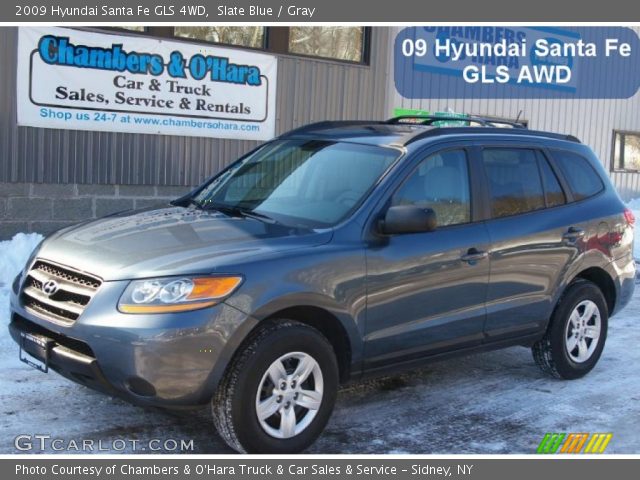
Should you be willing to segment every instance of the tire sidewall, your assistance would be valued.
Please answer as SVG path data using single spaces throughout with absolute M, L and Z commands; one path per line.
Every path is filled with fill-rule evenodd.
M 599 288 L 590 282 L 578 282 L 568 290 L 554 314 L 551 336 L 551 346 L 555 362 L 555 366 L 559 374 L 564 378 L 570 379 L 579 378 L 591 371 L 597 363 L 603 351 L 606 341 L 608 326 L 608 308 L 605 300 Z M 570 315 L 579 303 L 586 300 L 591 300 L 596 304 L 600 312 L 601 330 L 596 349 L 587 361 L 579 363 L 573 361 L 570 357 L 565 344 L 565 334 Z
M 313 443 L 323 430 L 332 412 L 338 388 L 338 369 L 333 349 L 323 336 L 309 327 L 293 325 L 294 326 L 279 329 L 262 340 L 256 349 L 255 353 L 248 358 L 238 379 L 238 383 L 232 403 L 232 422 L 238 439 L 248 453 L 286 453 L 299 452 Z M 255 402 L 258 389 L 266 370 L 277 358 L 292 352 L 303 352 L 312 356 L 318 363 L 322 372 L 324 386 L 322 403 L 315 417 L 306 429 L 294 437 L 287 439 L 278 439 L 271 436 L 264 431 L 257 418 Z

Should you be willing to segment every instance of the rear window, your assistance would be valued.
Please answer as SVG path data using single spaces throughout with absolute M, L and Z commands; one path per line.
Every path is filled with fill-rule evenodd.
M 491 197 L 491 211 L 493 219 L 534 211 L 545 207 L 545 199 L 536 157 L 535 151 L 527 149 L 495 148 L 497 149 L 484 149 L 482 154 L 484 167 L 488 178 Z
M 587 159 L 580 155 L 564 150 L 553 150 L 553 156 L 567 182 L 575 200 L 577 201 L 585 199 L 595 195 L 604 189 L 604 185 L 600 177 Z

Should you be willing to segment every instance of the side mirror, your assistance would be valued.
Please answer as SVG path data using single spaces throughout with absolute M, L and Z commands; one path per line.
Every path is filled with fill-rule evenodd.
M 395 234 L 410 233 L 429 232 L 435 230 L 437 225 L 437 220 L 435 212 L 430 208 L 422 208 L 412 205 L 397 205 L 389 208 L 386 213 L 384 219 L 380 220 L 379 230 L 384 234 Z

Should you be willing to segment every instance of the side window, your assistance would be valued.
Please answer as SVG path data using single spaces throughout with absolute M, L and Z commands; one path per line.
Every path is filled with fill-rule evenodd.
M 505 217 L 545 208 L 545 202 L 541 179 L 537 164 L 535 151 L 527 149 L 497 148 L 483 149 L 482 156 L 483 162 L 489 183 L 489 187 L 491 198 L 491 213 L 494 218 Z
M 604 187 L 602 180 L 586 158 L 572 152 L 561 150 L 553 150 L 552 154 L 569 186 L 576 201 L 590 197 L 602 191 Z
M 430 156 L 423 160 L 417 168 L 395 194 L 392 200 L 392 205 L 414 205 L 423 208 L 431 208 L 436 214 L 438 227 L 466 223 L 470 222 L 471 216 L 469 174 L 466 154 L 464 150 L 451 150 L 441 152 Z
M 544 155 L 539 152 L 538 157 L 543 180 L 546 202 L 546 207 L 552 207 L 562 205 L 566 203 L 566 197 L 556 176 Z

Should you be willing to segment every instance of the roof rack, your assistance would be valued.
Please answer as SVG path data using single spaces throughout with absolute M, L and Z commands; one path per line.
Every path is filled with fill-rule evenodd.
M 404 123 L 403 120 L 421 120 L 418 122 L 412 122 L 424 125 L 432 125 L 437 122 L 442 121 L 450 121 L 474 123 L 478 124 L 483 127 L 495 127 L 498 125 L 507 125 L 519 129 L 524 129 L 528 128 L 524 124 L 505 120 L 472 116 L 467 116 L 463 117 L 454 115 L 424 115 L 416 114 L 414 115 L 405 115 L 397 116 L 389 119 L 384 123 L 391 124 L 399 124 Z
M 305 125 L 284 133 L 280 137 L 285 137 L 313 132 L 317 130 L 355 126 L 372 127 L 386 125 L 412 125 L 426 127 L 413 129 L 392 143 L 397 146 L 405 146 L 418 140 L 434 136 L 453 134 L 503 134 L 536 136 L 581 143 L 576 136 L 534 130 L 530 130 L 524 125 L 519 123 L 480 117 L 469 117 L 426 115 L 402 115 L 385 121 L 365 120 L 351 120 L 323 121 Z M 444 126 L 432 125 L 436 122 L 441 120 L 464 122 L 478 124 L 480 127 L 470 126 Z M 417 119 L 422 121 L 416 123 L 402 122 L 406 119 Z M 506 128 L 496 127 L 500 124 L 510 125 L 514 128 Z
M 497 127 L 487 126 L 485 127 L 434 127 L 406 135 L 396 143 L 401 146 L 405 146 L 418 140 L 434 136 L 453 134 L 472 134 L 522 135 L 548 138 L 569 141 L 577 143 L 581 143 L 579 139 L 575 136 L 542 131 L 519 128 L 508 129 Z
M 338 120 L 336 121 L 323 121 L 307 124 L 286 132 L 282 135 L 288 136 L 292 134 L 298 134 L 319 129 L 337 127 L 357 126 L 380 125 L 388 123 L 383 121 L 359 120 Z

